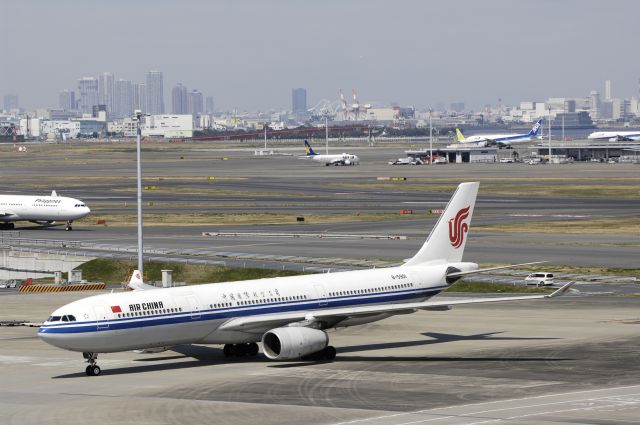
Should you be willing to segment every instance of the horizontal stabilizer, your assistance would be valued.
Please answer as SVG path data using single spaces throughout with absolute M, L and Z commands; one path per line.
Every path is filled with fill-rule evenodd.
M 455 272 L 447 274 L 448 278 L 465 276 L 466 275 L 470 275 L 478 273 L 482 273 L 497 270 L 512 268 L 522 266 L 545 263 L 548 261 L 540 261 L 538 262 L 532 262 L 516 264 L 512 265 L 487 268 L 468 271 Z

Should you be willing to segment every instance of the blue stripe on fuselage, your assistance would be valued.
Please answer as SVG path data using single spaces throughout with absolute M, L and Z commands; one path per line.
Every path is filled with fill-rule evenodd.
M 368 294 L 359 294 L 308 300 L 303 302 L 297 301 L 229 307 L 231 308 L 205 309 L 195 311 L 123 318 L 100 321 L 99 324 L 101 328 L 97 329 L 98 322 L 94 321 L 84 322 L 69 322 L 61 324 L 48 324 L 40 327 L 38 333 L 57 334 L 69 334 L 106 331 L 176 324 L 248 316 L 297 311 L 303 310 L 342 307 L 407 300 L 415 298 L 427 298 L 437 294 L 446 287 L 422 288 L 391 292 Z M 322 306 L 318 305 L 322 302 Z

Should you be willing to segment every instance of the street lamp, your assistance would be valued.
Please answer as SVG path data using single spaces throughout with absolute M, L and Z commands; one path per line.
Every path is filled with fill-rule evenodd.
M 548 128 L 549 128 L 548 142 L 549 148 L 548 146 L 549 153 L 548 151 L 549 159 L 549 164 L 551 164 L 551 157 L 552 153 L 551 142 L 551 108 L 549 105 L 548 110 L 548 118 L 549 124 Z
M 430 160 L 429 164 L 432 165 L 433 163 L 433 136 L 432 117 L 432 110 L 433 109 L 429 108 L 429 118 L 430 138 L 429 140 L 430 144 Z
M 134 119 L 136 122 L 137 144 L 136 148 L 137 160 L 137 219 L 138 257 L 138 269 L 143 277 L 143 234 L 142 211 L 142 194 L 141 173 L 142 175 L 141 166 L 141 122 L 145 114 L 143 114 L 141 110 L 134 110 Z

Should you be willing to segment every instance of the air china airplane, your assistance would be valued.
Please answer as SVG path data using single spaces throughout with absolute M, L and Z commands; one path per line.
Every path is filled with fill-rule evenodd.
M 464 143 L 477 143 L 484 142 L 507 145 L 512 143 L 533 141 L 539 137 L 538 135 L 541 128 L 543 119 L 539 119 L 527 134 L 482 134 L 465 137 L 458 129 L 457 132 L 458 141 Z
M 73 221 L 83 218 L 89 214 L 90 210 L 82 201 L 72 198 L 58 196 L 55 190 L 49 196 L 0 195 L 0 229 L 13 229 L 15 221 L 27 221 L 43 225 L 51 225 L 58 221 L 66 221 L 66 230 L 71 231 Z
M 640 140 L 640 131 L 608 131 L 606 132 L 594 132 L 589 135 L 587 139 L 594 140 L 622 141 L 636 141 Z
M 159 288 L 144 284 L 138 271 L 134 272 L 129 285 L 134 291 L 99 295 L 76 301 L 57 309 L 39 329 L 38 336 L 44 341 L 57 347 L 82 353 L 88 364 L 86 374 L 92 376 L 101 374 L 101 368 L 96 364 L 97 354 L 133 350 L 140 352 L 160 352 L 179 344 L 225 344 L 223 352 L 227 356 L 257 355 L 259 349 L 257 343 L 261 340 L 264 355 L 271 360 L 312 359 L 334 359 L 337 351 L 330 344 L 326 329 L 364 324 L 419 310 L 442 311 L 461 304 L 549 298 L 564 294 L 574 282 L 569 283 L 551 294 L 488 298 L 427 301 L 466 275 L 515 266 L 479 269 L 477 263 L 461 262 L 478 189 L 480 183 L 461 183 L 423 246 L 413 257 L 398 267 L 200 285 L 187 287 Z
M 306 155 L 299 158 L 304 159 L 311 159 L 311 160 L 324 163 L 326 166 L 333 165 L 344 165 L 346 166 L 359 164 L 359 159 L 356 155 L 352 154 L 345 153 L 339 154 L 317 154 L 311 147 L 307 140 L 304 141 L 306 153 Z

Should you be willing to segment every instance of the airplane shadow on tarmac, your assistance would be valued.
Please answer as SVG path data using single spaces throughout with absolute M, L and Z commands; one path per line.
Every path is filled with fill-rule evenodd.
M 303 367 L 316 365 L 321 363 L 373 361 L 435 362 L 534 362 L 563 361 L 576 360 L 571 358 L 525 357 L 444 357 L 412 356 L 340 356 L 341 354 L 393 348 L 424 346 L 435 344 L 458 341 L 483 340 L 549 340 L 558 338 L 532 337 L 504 337 L 498 336 L 501 332 L 497 332 L 469 335 L 444 334 L 431 332 L 422 333 L 430 339 L 349 346 L 337 348 L 338 356 L 334 361 L 290 361 L 272 364 L 268 367 L 282 368 Z M 222 349 L 203 345 L 179 345 L 170 349 L 177 355 L 156 356 L 136 359 L 133 361 L 145 363 L 138 366 L 103 369 L 102 375 L 110 375 L 153 372 L 207 366 L 218 364 L 259 362 L 265 362 L 266 358 L 261 355 L 257 357 L 225 358 Z M 52 377 L 53 379 L 86 377 L 85 372 L 67 374 Z M 168 363 L 157 363 L 158 362 L 185 359 L 185 361 Z

